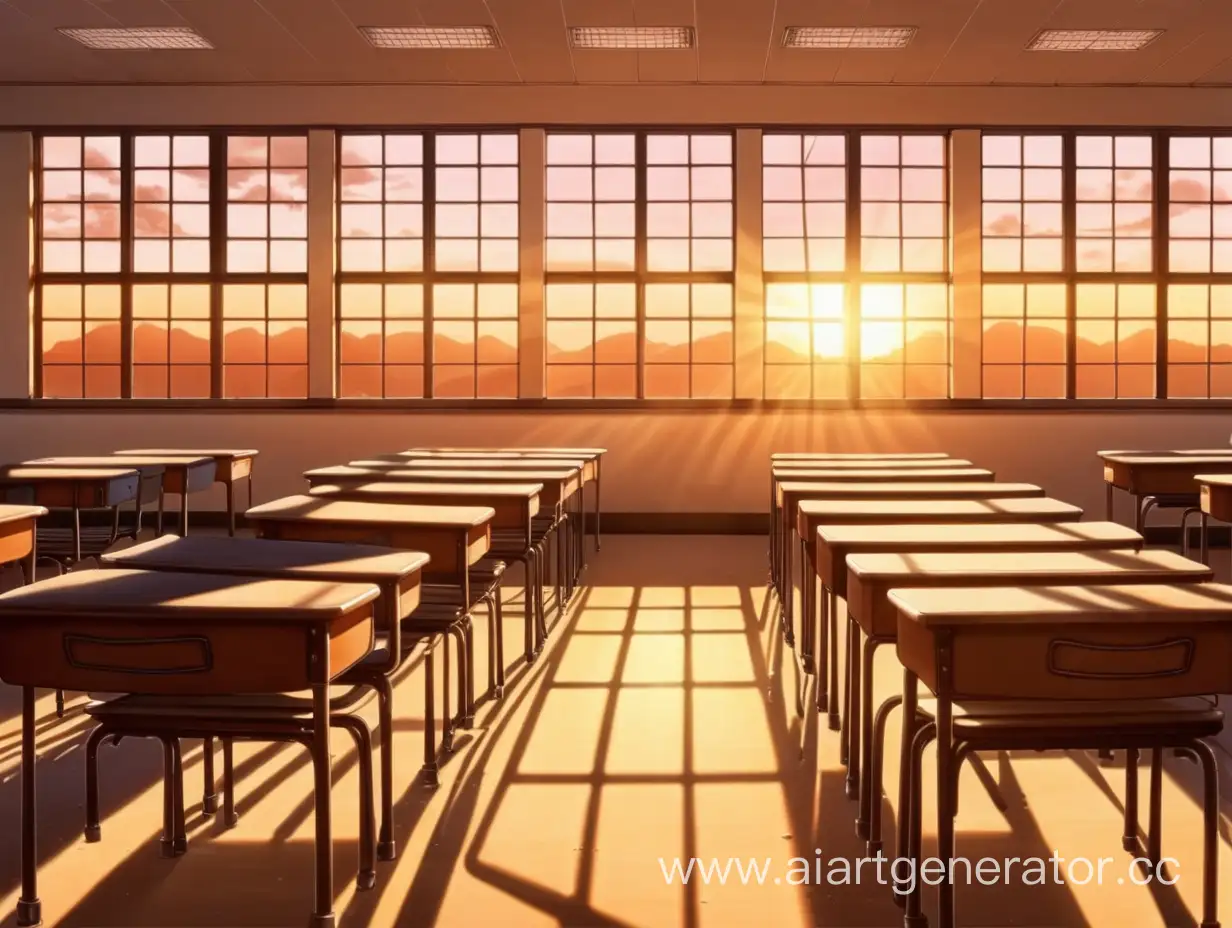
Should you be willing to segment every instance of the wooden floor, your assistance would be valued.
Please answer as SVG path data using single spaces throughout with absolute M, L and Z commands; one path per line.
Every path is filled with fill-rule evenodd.
M 356 775 L 350 746 L 336 736 L 335 812 L 337 904 L 342 926 L 745 926 L 887 926 L 902 923 L 888 889 L 867 869 L 860 885 L 827 885 L 831 859 L 862 856 L 853 828 L 854 804 L 843 796 L 836 735 L 793 711 L 794 663 L 783 650 L 766 592 L 764 537 L 611 537 L 591 560 L 576 605 L 533 667 L 517 666 L 503 705 L 482 705 L 477 723 L 442 769 L 442 787 L 431 793 L 411 779 L 422 751 L 422 677 L 413 672 L 398 684 L 397 861 L 380 865 L 374 890 L 355 893 Z M 89 846 L 82 841 L 84 717 L 73 713 L 56 722 L 50 692 L 39 701 L 42 892 L 45 925 L 184 927 L 302 926 L 310 907 L 312 804 L 306 751 L 245 745 L 237 749 L 241 824 L 231 832 L 200 816 L 201 751 L 194 745 L 186 760 L 190 851 L 175 862 L 159 858 L 161 752 L 153 743 L 131 742 L 101 750 L 103 841 Z M 963 771 L 958 850 L 964 857 L 1108 857 L 1104 885 L 961 886 L 958 892 L 960 925 L 1189 925 L 1199 908 L 1201 853 L 1196 768 L 1170 758 L 1164 793 L 1164 854 L 1179 861 L 1172 887 L 1133 886 L 1119 836 L 1124 772 L 1086 755 L 988 756 Z M 0 688 L 0 925 L 11 925 L 18 884 L 18 699 L 12 688 Z M 667 885 L 659 861 L 678 857 L 773 859 L 764 885 L 741 885 L 734 866 L 726 885 Z M 1232 924 L 1232 866 L 1225 800 L 1221 858 L 1223 922 Z M 892 649 L 882 649 L 877 672 L 882 696 L 901 682 Z M 507 654 L 516 654 L 521 640 L 520 604 L 507 609 Z M 820 848 L 822 885 L 795 886 L 802 857 L 814 864 Z M 896 764 L 890 764 L 886 782 L 895 797 Z M 932 804 L 925 801 L 925 832 L 931 830 Z

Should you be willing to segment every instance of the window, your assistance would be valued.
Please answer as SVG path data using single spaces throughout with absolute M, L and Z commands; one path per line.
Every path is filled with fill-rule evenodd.
M 1152 268 L 1153 193 L 1152 140 L 1150 136 L 1091 136 L 1079 135 L 1075 145 L 1076 253 L 1075 270 L 1079 272 L 1150 272 Z
M 303 136 L 240 136 L 227 139 L 227 174 L 226 273 L 221 302 L 223 330 L 222 384 L 224 397 L 305 397 L 307 393 L 307 139 Z
M 1115 399 L 1148 398 L 1156 396 L 1157 297 L 1154 254 L 1155 144 L 1151 135 L 985 135 L 983 139 L 983 395 L 987 398 L 1058 399 Z
M 1169 287 L 1167 297 L 1167 380 L 1169 397 L 1186 398 L 1232 398 L 1232 284 L 1176 284 Z
M 44 136 L 38 146 L 38 242 L 35 295 L 39 356 L 36 390 L 43 397 L 129 398 L 302 397 L 307 395 L 306 298 L 306 238 L 307 145 L 305 136 L 226 136 L 121 133 L 103 136 Z
M 41 139 L 39 152 L 37 281 L 35 286 L 39 396 L 74 398 L 109 398 L 122 396 L 122 294 L 118 279 L 121 272 L 121 138 L 113 136 L 48 137 Z
M 1168 398 L 1232 398 L 1232 137 L 1179 136 L 1169 139 L 1169 217 L 1168 240 L 1169 283 L 1166 293 L 1167 357 L 1166 380 Z
M 1067 285 L 1062 282 L 988 283 L 983 286 L 982 368 L 983 396 L 990 399 L 1061 398 L 1066 397 L 1067 317 Z
M 945 138 L 937 135 L 911 135 L 895 136 L 867 135 L 860 139 L 861 241 L 861 266 L 864 271 L 883 272 L 942 272 L 946 270 L 946 238 L 945 209 L 947 185 L 945 175 Z
M 1067 395 L 1067 360 L 1069 332 L 1065 214 L 1064 141 L 1061 135 L 1013 135 L 985 134 L 982 139 L 982 264 L 986 281 L 983 288 L 981 365 L 983 397 L 996 399 L 1063 398 Z
M 338 394 L 342 397 L 516 398 L 518 392 L 518 341 L 519 193 L 518 136 L 514 133 L 460 134 L 384 134 L 341 135 L 339 149 Z
M 933 398 L 949 396 L 949 344 L 950 310 L 944 137 L 940 135 L 823 135 L 767 133 L 763 136 L 763 259 L 766 281 L 764 396 L 775 399 Z
M 547 141 L 547 396 L 557 398 L 569 397 L 730 398 L 734 390 L 734 241 L 732 136 L 728 133 L 611 133 L 549 133 Z
M 983 201 L 983 269 L 987 272 L 1062 272 L 1064 268 L 1063 241 L 1063 193 L 1062 140 L 1060 136 L 987 135 L 982 139 L 983 157 L 982 181 Z

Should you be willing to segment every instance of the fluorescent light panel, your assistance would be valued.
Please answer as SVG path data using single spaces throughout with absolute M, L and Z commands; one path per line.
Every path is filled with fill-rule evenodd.
M 1131 51 L 1143 48 L 1161 35 L 1164 30 L 1041 30 L 1026 47 L 1030 51 L 1050 51 L 1069 52 L 1092 51 Z
M 499 48 L 500 44 L 496 31 L 490 25 L 477 26 L 360 26 L 361 33 L 374 47 L 394 49 L 468 49 Z
M 144 50 L 161 49 L 184 50 L 214 49 L 213 45 L 190 27 L 169 26 L 165 27 L 109 28 L 62 28 L 57 31 L 92 49 L 111 50 Z
M 694 29 L 689 27 L 643 26 L 639 27 L 571 27 L 569 31 L 570 43 L 574 48 L 587 49 L 626 49 L 645 50 L 668 49 L 686 49 L 694 47 Z
M 866 27 L 789 27 L 785 30 L 782 41 L 783 47 L 794 48 L 848 49 L 896 49 L 906 47 L 916 35 L 917 28 L 913 26 L 895 27 L 870 26 Z

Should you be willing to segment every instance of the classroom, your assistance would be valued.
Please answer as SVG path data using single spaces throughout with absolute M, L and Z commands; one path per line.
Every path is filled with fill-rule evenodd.
M 0 0 L 0 926 L 63 928 L 787 928 L 1216 927 L 1232 918 L 1232 558 L 1232 10 L 1215 0 Z

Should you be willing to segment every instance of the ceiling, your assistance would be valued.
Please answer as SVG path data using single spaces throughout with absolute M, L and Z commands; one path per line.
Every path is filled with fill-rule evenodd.
M 1232 3 L 1227 0 L 0 0 L 0 81 L 8 83 L 188 83 L 693 84 L 1117 85 L 1232 85 Z M 159 26 L 190 25 L 216 46 L 212 51 L 92 51 L 57 33 L 57 27 Z M 494 25 L 503 45 L 495 50 L 377 50 L 362 38 L 357 25 Z M 698 39 L 694 49 L 648 52 L 570 49 L 567 25 L 694 25 Z M 784 28 L 798 26 L 911 25 L 920 30 L 908 48 L 900 50 L 813 50 L 780 48 Z M 1164 36 L 1137 52 L 1029 53 L 1023 48 L 1040 28 L 1166 29 Z

